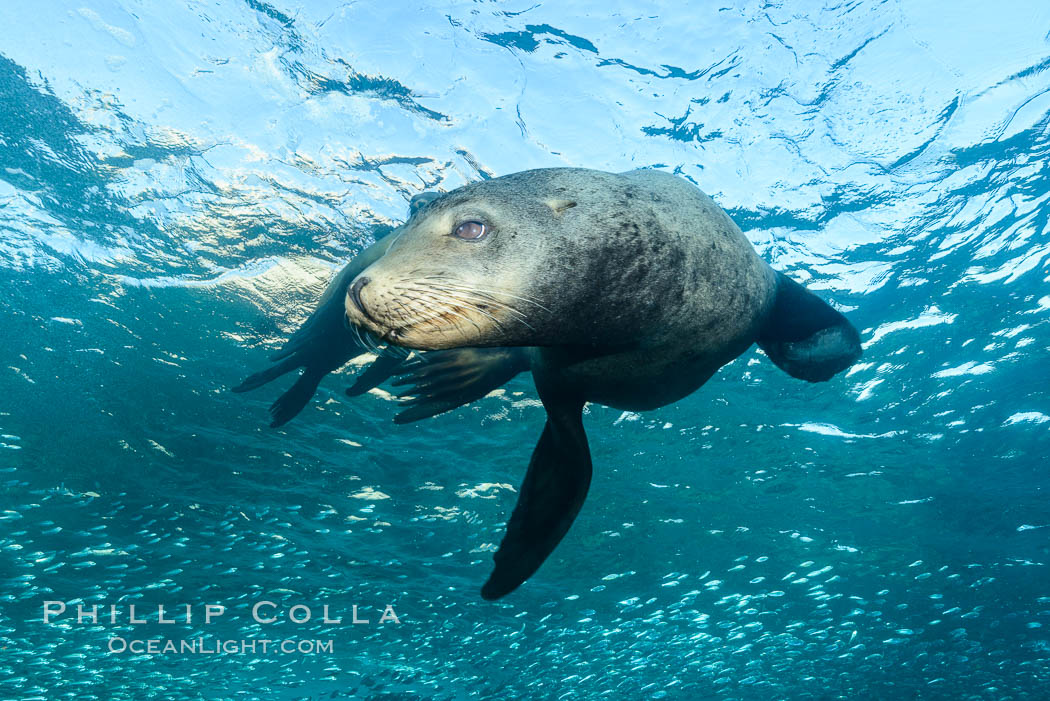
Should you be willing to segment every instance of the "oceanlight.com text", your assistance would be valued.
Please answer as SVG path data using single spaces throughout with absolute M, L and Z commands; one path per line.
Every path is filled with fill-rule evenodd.
M 332 654 L 334 650 L 334 641 L 309 639 L 297 640 L 244 639 L 238 640 L 229 640 L 198 638 L 180 640 L 160 638 L 148 639 L 128 639 L 121 637 L 110 637 L 107 646 L 108 652 L 115 654 L 186 655 L 236 655 L 245 654 L 260 655 L 277 654 L 294 655 Z

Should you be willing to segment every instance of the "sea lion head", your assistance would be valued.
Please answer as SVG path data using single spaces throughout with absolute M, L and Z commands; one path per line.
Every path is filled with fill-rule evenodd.
M 537 284 L 538 280 L 560 277 L 559 269 L 568 267 L 558 254 L 556 241 L 567 235 L 565 218 L 576 202 L 558 193 L 549 178 L 537 177 L 541 170 L 475 183 L 436 197 L 432 192 L 413 199 L 410 219 L 395 233 L 386 254 L 363 271 L 348 285 L 345 303 L 348 320 L 393 344 L 420 349 L 521 345 L 541 345 L 558 341 L 552 324 L 566 300 L 551 296 L 549 285 Z

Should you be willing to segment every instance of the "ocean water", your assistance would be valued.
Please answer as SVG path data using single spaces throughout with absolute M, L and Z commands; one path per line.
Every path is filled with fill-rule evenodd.
M 0 697 L 23 699 L 596 699 L 1050 699 L 1050 324 L 1050 6 L 1043 2 L 802 2 L 798 3 L 173 1 L 85 0 L 0 5 L 0 494 Z M 332 273 L 379 234 L 403 220 L 412 194 L 547 165 L 668 170 L 696 183 L 729 212 L 768 261 L 835 303 L 860 328 L 866 354 L 853 369 L 820 386 L 791 379 L 753 349 L 723 369 L 693 397 L 642 415 L 589 405 L 585 417 L 596 474 L 577 524 L 537 575 L 496 604 L 478 596 L 544 417 L 529 380 L 519 377 L 498 395 L 420 424 L 394 426 L 397 403 L 386 390 L 348 400 L 354 366 L 326 378 L 314 403 L 283 430 L 269 430 L 266 409 L 288 380 L 242 396 L 229 392 L 304 320 Z M 113 642 L 149 639 L 320 643 L 312 652 L 150 653 Z M 190 604 L 193 619 L 161 624 L 156 607 Z M 76 620 L 76 604 L 102 606 L 98 623 Z M 249 611 L 264 600 L 278 621 L 260 624 Z M 63 601 L 68 611 L 44 623 L 45 602 Z M 401 623 L 377 621 L 389 603 Z M 227 611 L 206 624 L 207 604 Z M 147 622 L 129 623 L 131 604 Z

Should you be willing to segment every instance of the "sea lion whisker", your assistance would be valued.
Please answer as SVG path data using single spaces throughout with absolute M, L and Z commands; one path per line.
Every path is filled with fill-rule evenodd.
M 432 291 L 417 293 L 423 296 L 427 297 L 438 304 L 443 306 L 446 313 L 449 313 L 468 321 L 476 327 L 478 331 L 482 330 L 479 324 L 468 316 L 454 310 L 459 309 L 463 312 L 467 310 L 462 306 L 451 304 L 448 302 L 463 301 L 452 298 L 443 300 L 433 295 Z
M 458 298 L 458 301 L 462 304 L 465 309 L 481 314 L 490 320 L 502 331 L 504 330 L 504 326 L 496 317 L 482 309 L 482 308 L 475 303 L 463 298 Z
M 405 305 L 401 298 L 397 298 L 395 302 L 405 312 L 399 319 L 408 322 L 405 326 L 416 327 L 422 327 L 437 330 L 441 330 L 441 325 L 437 323 L 445 315 L 440 311 L 435 311 L 430 309 L 418 310 Z M 419 301 L 411 297 L 409 301 Z
M 524 324 L 524 320 L 528 318 L 524 313 L 514 307 L 503 302 L 497 299 L 492 295 L 473 290 L 469 290 L 462 288 L 453 288 L 441 285 L 436 288 L 451 294 L 455 294 L 462 298 L 467 295 L 466 299 L 469 299 L 477 303 L 481 303 L 502 309 L 517 316 Z
M 437 310 L 428 310 L 432 315 L 419 320 L 420 323 L 437 319 L 443 319 L 450 323 L 448 315 L 453 315 L 471 323 L 481 332 L 481 327 L 472 319 L 462 313 L 465 309 L 461 306 L 450 304 L 450 299 L 441 299 L 430 294 L 431 290 L 417 290 L 408 288 L 404 286 L 395 286 L 391 289 L 397 292 L 409 292 L 414 294 L 410 296 L 400 295 L 399 299 L 417 302 L 424 298 L 436 305 Z M 454 328 L 459 328 L 459 323 L 453 323 Z M 451 301 L 461 301 L 452 299 Z
M 359 346 L 366 352 L 370 350 L 370 347 L 362 334 L 362 329 L 355 324 L 350 323 L 349 326 L 353 333 Z
M 454 289 L 442 284 L 424 287 L 414 286 L 407 288 L 416 293 L 425 294 L 429 292 L 442 292 L 461 303 L 467 304 L 474 310 L 493 320 L 502 330 L 503 326 L 497 319 L 480 308 L 482 304 L 487 306 L 499 308 L 515 316 L 524 325 L 531 330 L 535 329 L 527 322 L 528 316 L 514 307 L 496 299 L 491 295 L 464 288 Z
M 376 342 L 374 335 L 370 333 L 367 329 L 362 329 L 362 335 L 364 340 L 369 351 L 378 356 L 382 355 L 382 351 Z
M 461 299 L 470 300 L 475 304 L 484 304 L 501 309 L 513 315 L 515 319 L 529 329 L 535 331 L 534 327 L 527 321 L 528 317 L 521 311 L 511 306 L 493 299 L 489 296 L 477 293 L 457 292 L 453 290 L 445 290 L 450 294 L 457 294 Z M 469 297 L 464 298 L 463 294 L 469 294 Z
M 534 298 L 526 295 L 520 295 L 509 292 L 503 289 L 491 288 L 482 288 L 471 283 L 466 283 L 461 279 L 449 276 L 427 276 L 420 279 L 435 280 L 443 283 L 446 285 L 478 292 L 501 295 L 531 303 L 549 311 Z
M 450 287 L 457 287 L 466 291 L 475 292 L 505 297 L 522 301 L 534 305 L 547 312 L 552 312 L 549 308 L 543 305 L 536 300 L 532 298 L 511 293 L 501 289 L 491 289 L 483 288 L 473 285 L 468 285 L 461 282 L 457 282 L 449 283 L 443 283 Z
M 478 307 L 479 304 L 485 304 L 494 307 L 501 308 L 505 311 L 515 316 L 516 320 L 531 330 L 536 330 L 527 321 L 528 317 L 517 309 L 483 297 L 476 297 L 472 299 L 469 297 L 463 297 L 461 292 L 457 297 L 465 302 L 470 302 L 479 313 L 483 314 L 493 320 L 501 330 L 505 327 L 494 317 Z M 447 294 L 453 294 L 452 290 Z
M 460 295 L 455 294 L 450 291 L 444 291 L 440 289 L 428 288 L 426 289 L 417 291 L 421 294 L 433 297 L 439 297 L 443 299 L 447 302 L 452 302 L 458 308 L 468 311 L 472 311 L 482 315 L 490 319 L 502 332 L 504 329 L 503 324 L 494 316 L 478 306 L 477 302 L 471 300 Z
M 446 301 L 456 303 L 463 309 L 476 312 L 488 318 L 503 331 L 503 326 L 497 318 L 480 308 L 476 302 L 457 294 L 439 289 L 429 288 L 425 290 L 417 290 L 421 294 L 442 298 Z
M 385 350 L 379 346 L 374 335 L 366 329 L 360 327 L 352 323 L 349 325 L 353 331 L 360 346 L 365 350 L 377 356 L 384 355 Z

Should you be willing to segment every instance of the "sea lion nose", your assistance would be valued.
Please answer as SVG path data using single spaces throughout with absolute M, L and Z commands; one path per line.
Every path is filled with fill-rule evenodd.
M 360 296 L 361 291 L 370 281 L 370 279 L 366 277 L 361 277 L 352 284 L 349 290 L 349 294 L 355 305 L 364 313 L 365 309 L 362 303 Z

